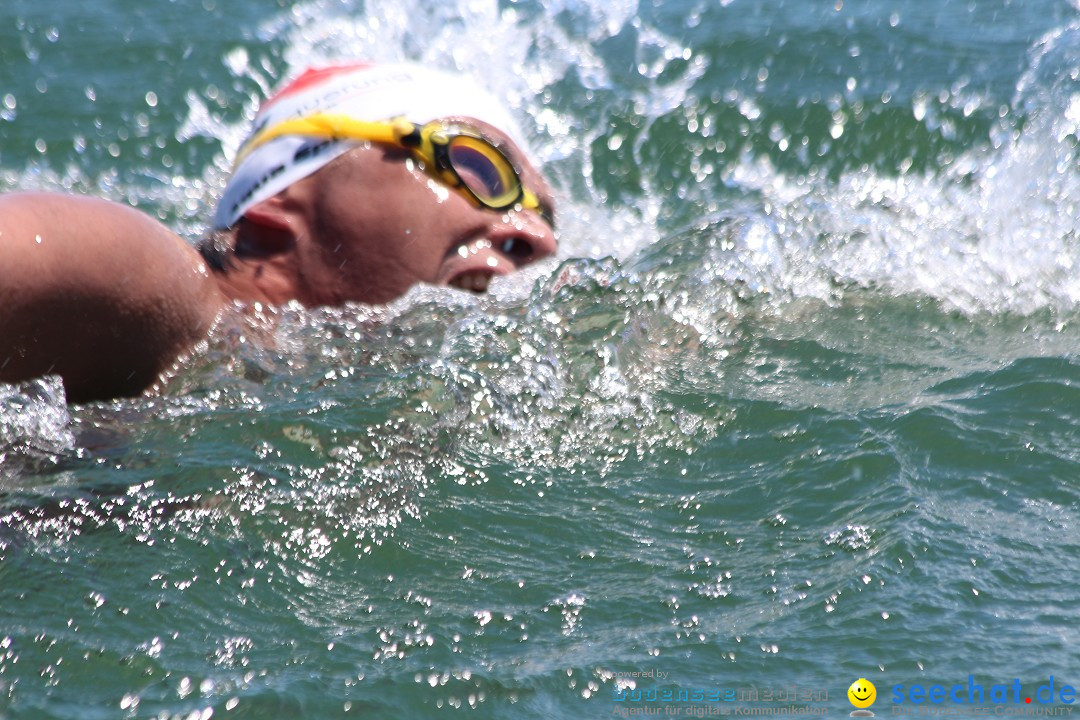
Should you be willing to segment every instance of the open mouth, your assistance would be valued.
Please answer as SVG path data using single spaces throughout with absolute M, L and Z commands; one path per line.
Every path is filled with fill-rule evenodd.
M 487 292 L 492 277 L 495 273 L 485 270 L 475 270 L 465 272 L 451 279 L 448 286 L 479 294 Z

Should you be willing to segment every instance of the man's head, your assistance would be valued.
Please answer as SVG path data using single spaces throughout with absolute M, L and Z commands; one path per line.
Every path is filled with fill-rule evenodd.
M 309 305 L 336 304 L 346 301 L 384 302 L 399 296 L 417 282 L 454 285 L 477 291 L 486 289 L 488 279 L 555 252 L 555 242 L 551 226 L 552 200 L 545 182 L 526 157 L 521 133 L 501 103 L 463 78 L 407 64 L 378 66 L 356 64 L 310 70 L 279 92 L 260 111 L 214 218 L 215 230 L 229 235 L 234 259 L 262 263 L 255 274 L 268 298 L 294 297 Z

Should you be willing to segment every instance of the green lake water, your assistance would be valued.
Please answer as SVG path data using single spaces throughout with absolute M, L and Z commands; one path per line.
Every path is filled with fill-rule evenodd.
M 56 379 L 0 387 L 0 718 L 614 717 L 634 710 L 669 716 L 785 709 L 848 716 L 847 686 L 862 676 L 877 685 L 876 714 L 973 709 L 953 701 L 897 704 L 894 686 L 984 686 L 990 716 L 1072 710 L 1061 689 L 1080 684 L 1080 593 L 1072 576 L 1080 556 L 1080 211 L 1080 7 L 1062 0 L 801 0 L 285 2 L 4 0 L 0 10 L 0 191 L 41 189 L 93 194 L 136 205 L 194 240 L 205 228 L 238 142 L 265 92 L 308 64 L 345 57 L 418 60 L 475 74 L 509 101 L 558 191 L 560 257 L 495 285 L 483 298 L 426 286 L 389 306 L 307 311 L 293 306 L 225 323 L 154 397 L 69 407 Z M 993 685 L 1009 686 L 1008 702 L 990 703 Z

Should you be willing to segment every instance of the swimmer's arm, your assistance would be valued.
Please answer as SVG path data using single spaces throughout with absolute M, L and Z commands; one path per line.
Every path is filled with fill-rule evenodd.
M 62 375 L 69 401 L 136 395 L 151 386 L 179 355 L 206 336 L 221 305 L 220 295 L 202 260 L 188 244 L 157 221 L 129 207 L 98 199 L 40 193 L 23 193 L 0 196 L 0 382 L 14 382 L 52 373 Z

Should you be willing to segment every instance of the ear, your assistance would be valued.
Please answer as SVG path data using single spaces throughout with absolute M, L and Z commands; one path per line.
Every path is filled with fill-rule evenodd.
M 300 217 L 298 204 L 286 190 L 270 198 L 255 204 L 247 210 L 238 225 L 235 250 L 236 254 L 241 257 L 265 257 L 288 252 L 294 248 L 299 232 Z

